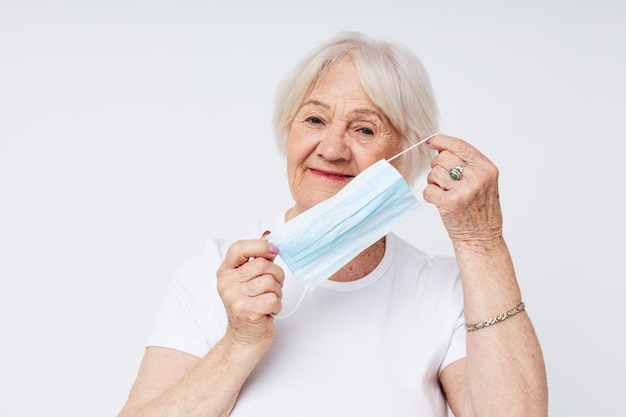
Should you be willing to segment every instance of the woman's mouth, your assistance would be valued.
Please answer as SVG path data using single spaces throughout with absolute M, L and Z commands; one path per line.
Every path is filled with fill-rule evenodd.
M 339 172 L 331 171 L 316 169 L 311 168 L 310 171 L 315 175 L 319 177 L 325 178 L 329 180 L 341 180 L 350 179 L 354 178 L 354 175 L 346 174 Z

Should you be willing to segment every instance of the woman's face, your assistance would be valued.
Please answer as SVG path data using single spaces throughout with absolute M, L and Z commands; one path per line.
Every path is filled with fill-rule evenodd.
M 287 143 L 287 166 L 289 185 L 296 205 L 287 213 L 287 220 L 335 194 L 362 171 L 382 158 L 388 158 L 401 151 L 400 137 L 383 114 L 368 97 L 360 83 L 356 68 L 350 59 L 335 63 L 328 72 L 318 80 L 298 111 L 291 126 Z

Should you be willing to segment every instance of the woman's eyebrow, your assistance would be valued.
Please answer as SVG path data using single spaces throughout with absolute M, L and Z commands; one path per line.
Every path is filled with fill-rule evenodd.
M 319 106 L 324 108 L 330 110 L 331 106 L 323 102 L 313 99 L 312 99 L 303 103 L 301 107 L 306 107 L 304 106 L 310 105 Z
M 379 121 L 384 122 L 386 121 L 386 118 L 384 117 L 378 112 L 374 110 L 366 108 L 359 108 L 351 110 L 348 114 L 350 115 L 367 116 L 371 116 L 376 117 Z M 331 110 L 331 106 L 328 104 L 318 100 L 314 99 L 310 99 L 302 104 L 301 108 L 303 108 L 310 105 L 315 106 L 321 107 L 327 110 Z
M 349 114 L 358 114 L 373 115 L 377 117 L 383 119 L 377 111 L 365 108 L 358 108 L 350 111 Z M 332 107 L 328 104 L 318 100 L 312 99 L 303 103 L 301 107 L 304 107 L 308 105 L 312 105 L 322 107 L 326 109 L 330 109 Z
M 379 114 L 379 112 L 369 109 L 352 109 L 349 114 L 355 114 L 369 116 L 374 116 L 380 120 L 384 122 L 384 118 Z

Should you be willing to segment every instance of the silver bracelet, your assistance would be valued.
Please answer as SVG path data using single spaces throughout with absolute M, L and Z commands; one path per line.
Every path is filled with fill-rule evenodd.
M 525 304 L 522 302 L 514 308 L 495 317 L 473 324 L 466 324 L 466 329 L 468 332 L 478 330 L 495 324 L 503 321 L 515 315 L 520 312 L 525 310 Z

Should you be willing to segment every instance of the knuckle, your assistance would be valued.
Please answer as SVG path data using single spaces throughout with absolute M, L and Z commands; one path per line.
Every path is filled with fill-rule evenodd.
M 244 242 L 240 240 L 233 242 L 229 248 L 229 251 L 238 252 L 242 251 L 244 246 Z
M 244 299 L 240 298 L 235 298 L 230 304 L 230 309 L 235 315 L 240 316 L 244 315 L 248 310 L 248 304 Z
M 458 139 L 456 146 L 457 153 L 463 154 L 464 155 L 470 153 L 473 149 L 473 147 L 467 142 L 461 139 Z
M 255 275 L 259 275 L 263 273 L 267 270 L 269 262 L 267 259 L 260 257 L 256 258 L 255 258 L 249 262 L 248 263 L 251 272 L 255 274 Z
M 499 170 L 495 165 L 491 164 L 488 168 L 487 171 L 490 177 L 490 178 L 497 179 L 499 176 Z
M 260 276 L 254 280 L 254 290 L 256 294 L 261 294 L 273 291 L 276 287 L 277 283 L 273 276 L 265 274 Z

